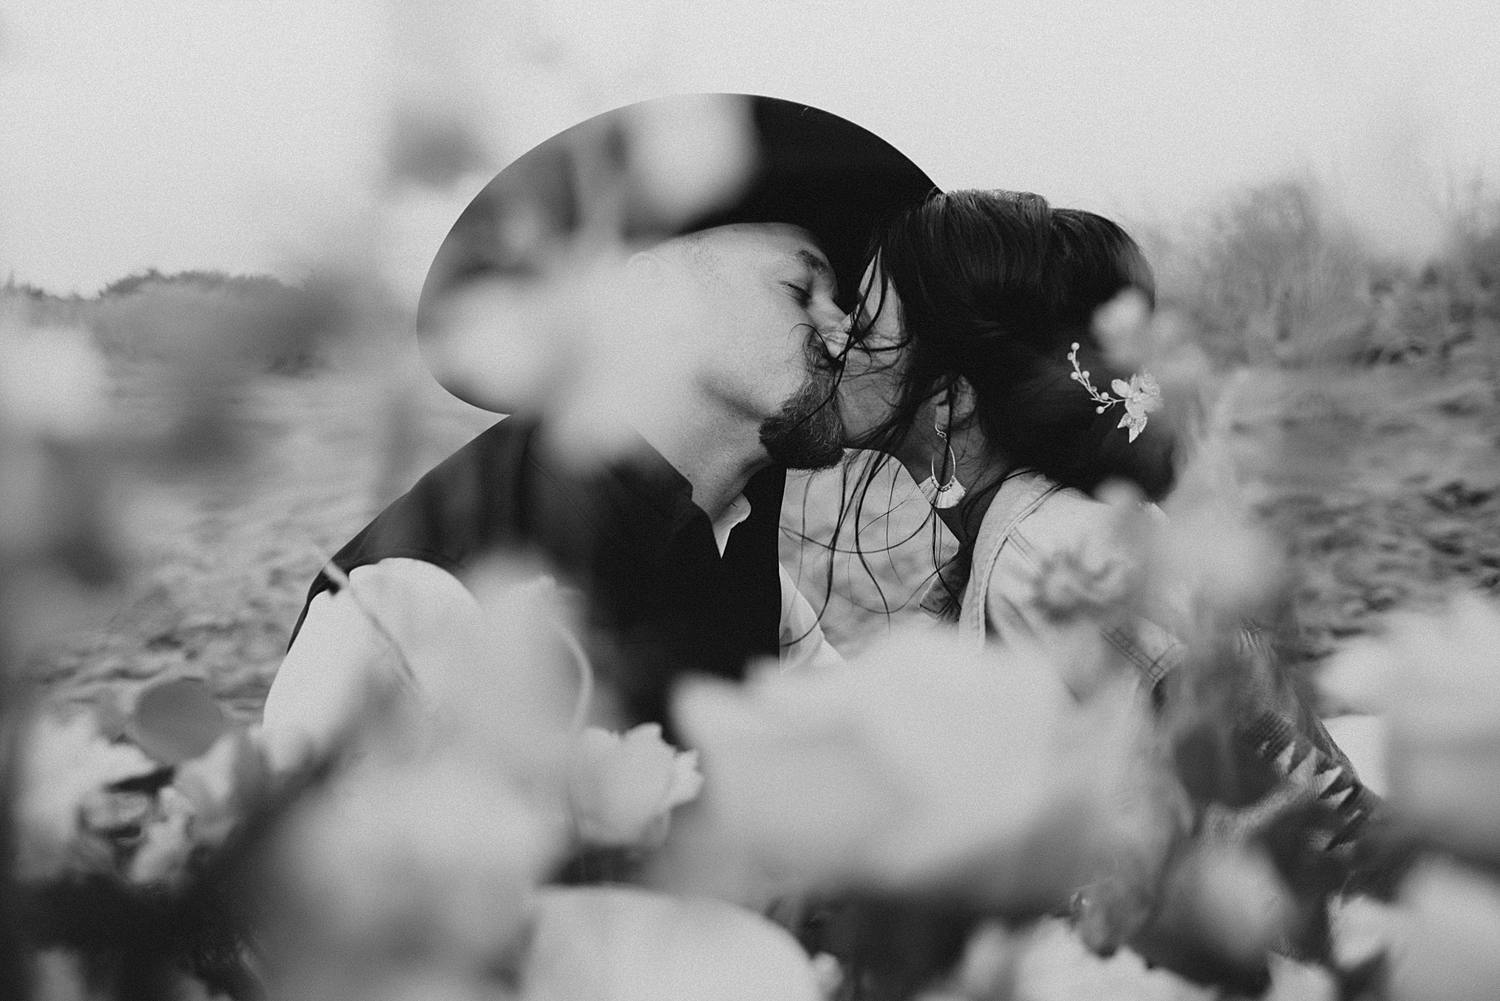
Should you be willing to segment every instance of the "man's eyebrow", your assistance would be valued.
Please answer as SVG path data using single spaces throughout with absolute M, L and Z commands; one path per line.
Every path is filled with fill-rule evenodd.
M 806 249 L 800 249 L 795 252 L 795 256 L 799 262 L 808 267 L 820 276 L 831 277 L 832 271 L 829 265 L 821 257 Z

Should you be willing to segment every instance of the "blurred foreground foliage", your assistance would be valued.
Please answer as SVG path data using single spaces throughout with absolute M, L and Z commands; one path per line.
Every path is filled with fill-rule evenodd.
M 357 335 L 384 347 L 408 320 L 373 283 L 144 274 L 90 298 L 59 298 L 12 283 L 3 290 L 1 447 L 7 504 L 0 515 L 0 679 L 0 994 L 6 997 L 557 998 L 997 999 L 1102 995 L 1407 999 L 1489 997 L 1500 991 L 1495 792 L 1500 786 L 1496 605 L 1477 597 L 1363 623 L 1364 643 L 1329 629 L 1337 705 L 1376 707 L 1389 723 L 1389 807 L 1353 862 L 1334 852 L 1342 832 L 1318 806 L 1341 779 L 1293 740 L 1272 747 L 1276 773 L 1258 785 L 1225 779 L 1258 750 L 1233 733 L 1236 703 L 1274 678 L 1274 665 L 1245 659 L 1238 643 L 1243 619 L 1297 606 L 1319 546 L 1282 545 L 1267 483 L 1295 498 L 1370 486 L 1347 475 L 1352 433 L 1434 432 L 1392 420 L 1437 411 L 1488 432 L 1495 399 L 1495 219 L 1476 223 L 1444 259 L 1414 270 L 1373 262 L 1305 184 L 1287 181 L 1228 202 L 1185 281 L 1168 271 L 1172 313 L 1122 346 L 1163 378 L 1164 393 L 1199 402 L 1195 460 L 1160 531 L 1120 498 L 1121 531 L 1145 569 L 1131 589 L 1058 611 L 1088 620 L 1169 588 L 1186 595 L 1187 666 L 1164 716 L 1130 684 L 1105 681 L 1080 705 L 1061 693 L 1045 649 L 973 655 L 932 634 L 870 638 L 868 611 L 848 618 L 842 639 L 865 633 L 864 658 L 848 671 L 797 678 L 762 669 L 746 685 L 686 684 L 676 712 L 695 749 L 673 749 L 650 726 L 621 733 L 599 718 L 557 633 L 577 628 L 559 596 L 503 563 L 468 581 L 475 603 L 454 603 L 444 629 L 396 646 L 404 662 L 445 667 L 451 683 L 414 698 L 398 684 L 372 683 L 329 747 L 267 746 L 250 707 L 217 697 L 218 665 L 180 661 L 106 679 L 68 706 L 26 682 L 35 650 L 118 600 L 132 573 L 117 510 L 139 484 L 221 477 L 207 504 L 230 509 L 275 462 L 249 407 L 277 374 L 311 374 L 309 397 L 326 403 L 330 342 Z M 366 468 L 356 480 L 318 469 L 323 495 L 356 495 L 325 534 L 334 540 L 402 486 L 418 446 L 402 379 L 376 380 L 359 395 Z M 1359 377 L 1420 356 L 1480 379 L 1481 394 L 1377 375 L 1385 410 L 1363 410 L 1328 388 L 1330 370 Z M 1389 468 L 1384 477 L 1447 515 L 1484 510 L 1499 489 L 1467 478 L 1407 481 Z M 465 164 L 397 147 L 396 172 L 449 180 Z M 1064 937 L 1071 969 L 1059 982 L 1036 970 L 1043 943 Z M 292 598 L 322 557 L 310 546 L 273 586 Z M 1485 552 L 1461 573 L 1433 572 L 1430 591 L 1485 582 Z M 150 418 L 115 391 L 122 371 L 151 390 Z M 1372 541 L 1345 520 L 1340 547 L 1347 553 Z M 886 581 L 910 588 L 910 549 Z M 194 578 L 168 594 L 169 606 L 203 583 Z M 1359 896 L 1351 868 L 1381 892 Z M 256 613 L 275 622 L 289 601 Z M 1386 336 L 1425 347 L 1388 350 Z M 1376 613 L 1408 603 L 1387 594 Z

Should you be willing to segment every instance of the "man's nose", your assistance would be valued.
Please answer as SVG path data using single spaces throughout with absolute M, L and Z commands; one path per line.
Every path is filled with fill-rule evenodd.
M 840 316 L 837 320 L 819 326 L 819 332 L 824 344 L 825 348 L 829 355 L 835 358 L 842 358 L 847 346 L 853 322 L 852 315 L 845 314 Z

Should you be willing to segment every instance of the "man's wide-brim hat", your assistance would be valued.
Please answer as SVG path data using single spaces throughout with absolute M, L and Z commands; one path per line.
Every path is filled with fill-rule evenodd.
M 831 261 L 846 303 L 855 293 L 871 237 L 882 220 L 933 192 L 935 185 L 908 157 L 868 130 L 838 116 L 798 102 L 760 96 L 717 94 L 664 97 L 631 105 L 593 117 L 538 145 L 501 171 L 467 206 L 438 250 L 424 285 L 418 311 L 418 336 L 427 342 L 450 295 L 487 280 L 527 280 L 568 259 L 567 249 L 588 240 L 613 239 L 627 246 L 644 246 L 668 238 L 735 223 L 788 223 L 808 230 Z M 450 392 L 485 409 L 506 411 L 504 404 L 474 392 L 469 381 L 435 368 L 435 374 Z

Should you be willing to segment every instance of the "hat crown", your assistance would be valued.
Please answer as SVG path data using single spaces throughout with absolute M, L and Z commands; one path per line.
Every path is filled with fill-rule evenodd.
M 936 186 L 909 158 L 863 127 L 803 103 L 756 95 L 692 94 L 657 98 L 605 112 L 553 136 L 506 166 L 472 201 L 449 232 L 429 271 L 418 308 L 418 334 L 425 336 L 445 296 L 468 283 L 487 278 L 527 280 L 542 277 L 563 252 L 583 240 L 615 241 L 634 246 L 734 223 L 787 223 L 807 229 L 831 260 L 842 292 L 853 292 L 873 230 L 882 217 L 929 194 Z M 438 377 L 453 393 L 487 409 L 505 410 L 494 402 L 475 399 L 439 372 Z

